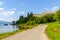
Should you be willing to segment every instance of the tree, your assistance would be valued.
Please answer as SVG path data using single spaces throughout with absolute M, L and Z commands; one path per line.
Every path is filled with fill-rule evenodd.
M 33 20 L 33 12 L 31 12 L 27 14 L 27 19 L 28 21 L 31 20 L 29 21 Z
M 12 25 L 16 25 L 16 22 L 14 21 L 13 20 Z
M 54 20 L 59 21 L 60 21 L 60 10 L 59 10 L 55 13 L 54 18 Z
M 20 16 L 20 20 L 21 20 L 25 17 L 22 16 Z
M 33 12 L 30 12 L 30 17 L 33 17 Z
M 30 15 L 28 11 L 27 17 L 31 16 Z
M 47 23 L 48 21 L 48 17 L 46 15 L 42 17 L 44 23 Z
M 20 16 L 19 20 L 15 22 L 18 24 L 20 24 L 24 23 L 24 18 L 25 20 L 24 16 Z

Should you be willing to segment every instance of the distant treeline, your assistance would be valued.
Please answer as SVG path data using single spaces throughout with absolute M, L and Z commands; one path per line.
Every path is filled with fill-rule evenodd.
M 23 25 L 28 25 L 29 26 L 39 24 L 52 22 L 59 21 L 60 19 L 60 10 L 56 11 L 55 13 L 51 14 L 47 14 L 41 17 L 37 17 L 33 16 L 35 14 L 32 12 L 28 13 L 26 17 L 22 16 L 20 16 L 19 20 L 16 21 L 16 24 Z

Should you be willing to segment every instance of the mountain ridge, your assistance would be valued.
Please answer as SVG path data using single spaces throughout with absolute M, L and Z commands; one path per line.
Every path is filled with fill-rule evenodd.
M 11 22 L 1 21 L 0 20 L 0 24 L 11 24 Z
M 39 14 L 34 14 L 33 16 L 37 17 L 41 17 L 48 14 L 54 14 L 54 12 L 47 11 Z

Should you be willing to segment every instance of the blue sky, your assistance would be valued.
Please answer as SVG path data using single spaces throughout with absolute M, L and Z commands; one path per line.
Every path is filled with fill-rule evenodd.
M 59 9 L 60 9 L 60 0 L 0 0 L 0 21 L 10 21 L 8 22 L 15 20 L 15 21 L 18 20 L 20 15 L 22 15 L 26 16 L 28 12 L 34 12 L 36 14 L 40 14 L 41 12 L 48 11 L 55 11 Z

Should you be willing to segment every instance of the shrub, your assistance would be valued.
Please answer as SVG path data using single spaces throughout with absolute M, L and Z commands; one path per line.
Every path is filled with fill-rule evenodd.
M 54 20 L 59 21 L 60 21 L 60 10 L 59 10 L 55 13 L 54 18 Z

